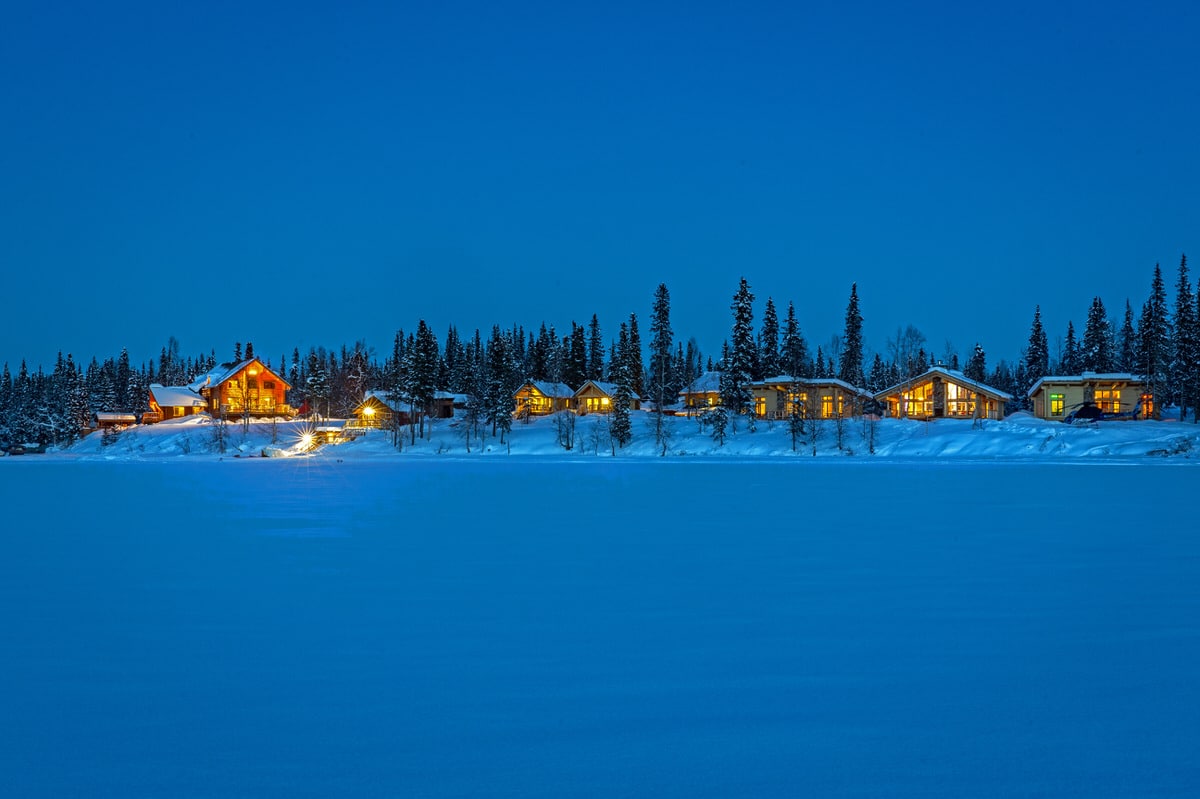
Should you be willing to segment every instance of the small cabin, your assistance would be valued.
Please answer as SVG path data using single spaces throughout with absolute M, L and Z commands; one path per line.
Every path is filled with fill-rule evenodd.
M 180 418 L 205 412 L 208 408 L 204 398 L 187 386 L 164 386 L 160 384 L 150 384 L 148 400 L 149 410 L 142 414 L 142 423 L 147 424 Z
M 575 392 L 564 383 L 545 381 L 528 381 L 514 393 L 515 407 L 515 415 L 520 416 L 535 416 L 546 415 L 570 408 Z
M 260 417 L 291 416 L 293 411 L 286 401 L 286 391 L 292 387 L 286 381 L 257 358 L 250 358 L 235 364 L 224 364 L 190 384 L 188 388 L 197 393 L 205 400 L 208 412 L 214 416 L 243 416 Z
M 618 390 L 615 383 L 588 380 L 575 393 L 572 400 L 573 406 L 576 412 L 582 415 L 590 413 L 608 413 L 612 411 L 613 399 Z M 641 398 L 635 392 L 631 392 L 630 410 L 640 409 Z
M 409 416 L 406 406 L 399 401 L 388 400 L 387 392 L 371 390 L 366 392 L 362 401 L 352 411 L 353 420 L 349 423 L 352 427 L 362 429 L 389 429 L 396 423 L 403 424 L 408 424 Z
M 720 371 L 706 371 L 678 393 L 686 413 L 696 413 L 720 405 L 720 382 L 722 374 Z
M 96 412 L 92 418 L 92 429 L 105 430 L 117 430 L 134 425 L 138 424 L 138 418 L 136 414 L 130 413 L 104 412 Z
M 1007 402 L 1012 400 L 1011 395 L 966 377 L 962 372 L 934 365 L 923 373 L 875 394 L 874 399 L 884 404 L 890 417 L 926 420 L 941 418 L 975 418 L 998 419 L 1004 416 Z
M 859 416 L 873 399 L 869 392 L 836 378 L 792 378 L 788 376 L 776 376 L 750 385 L 755 416 L 766 419 L 787 419 L 795 408 L 806 418 L 830 419 Z
M 1061 421 L 1083 405 L 1092 405 L 1104 414 L 1125 414 L 1140 419 L 1157 418 L 1157 406 L 1145 380 L 1129 373 L 1104 373 L 1085 372 L 1074 376 L 1049 376 L 1038 379 L 1028 392 L 1033 415 L 1043 419 Z

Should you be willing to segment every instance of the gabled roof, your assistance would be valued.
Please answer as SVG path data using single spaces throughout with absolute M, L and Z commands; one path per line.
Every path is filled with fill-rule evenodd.
M 389 392 L 381 390 L 369 390 L 365 392 L 363 400 L 355 407 L 354 412 L 356 413 L 364 406 L 374 401 L 390 410 L 394 413 L 400 413 L 406 410 L 402 407 L 397 407 L 389 399 Z M 395 401 L 398 405 L 403 406 L 408 400 L 408 396 L 402 396 Z
M 680 396 L 694 394 L 717 393 L 720 389 L 721 371 L 708 371 L 703 373 L 685 387 L 679 392 Z
M 579 396 L 589 385 L 594 387 L 604 394 L 610 397 L 614 397 L 617 391 L 617 384 L 610 382 L 588 380 L 575 392 L 573 396 Z M 640 396 L 631 389 L 630 394 L 631 399 L 639 401 L 641 400 Z
M 941 366 L 933 366 L 922 373 L 877 393 L 873 396 L 879 400 L 893 393 L 899 392 L 933 377 L 939 375 L 965 387 L 970 388 L 979 393 L 987 394 L 1006 401 L 1012 400 L 1012 396 L 995 388 L 966 377 L 962 372 Z
M 1046 376 L 1039 378 L 1027 392 L 1028 396 L 1032 396 L 1043 384 L 1085 385 L 1085 384 L 1114 383 L 1120 382 L 1142 384 L 1146 382 L 1143 377 L 1129 373 L 1100 373 L 1084 371 L 1080 375 L 1058 376 Z
M 253 363 L 258 363 L 262 370 L 268 372 L 284 385 L 284 389 L 291 388 L 291 385 L 273 370 L 269 369 L 259 358 L 255 357 L 236 363 L 222 364 L 205 374 L 201 375 L 187 386 L 192 390 L 198 392 L 202 389 L 215 387 L 220 385 L 236 375 Z
M 200 395 L 187 386 L 173 386 L 169 387 L 158 384 L 151 384 L 149 390 L 158 405 L 164 407 L 206 407 L 206 402 Z
M 870 398 L 874 396 L 868 391 L 837 378 L 828 377 L 816 378 L 794 378 L 790 376 L 782 375 L 751 383 L 750 387 L 765 387 L 771 385 L 792 385 L 810 387 L 835 386 L 848 392 L 864 397 Z
M 568 399 L 574 396 L 576 392 L 570 388 L 567 384 L 559 382 L 529 380 L 524 383 L 518 391 L 531 386 L 543 395 L 555 399 Z

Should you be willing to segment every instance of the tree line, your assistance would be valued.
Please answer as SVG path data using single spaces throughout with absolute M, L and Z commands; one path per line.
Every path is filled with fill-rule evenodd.
M 1157 405 L 1175 405 L 1194 419 L 1200 396 L 1200 295 L 1192 284 L 1185 255 L 1180 260 L 1174 305 L 1169 304 L 1161 267 L 1155 266 L 1149 295 L 1136 318 L 1128 299 L 1119 321 L 1111 317 L 1100 297 L 1092 298 L 1081 336 L 1071 320 L 1052 348 L 1036 305 L 1027 343 L 1016 362 L 999 361 L 989 370 L 984 347 L 977 342 L 965 360 L 948 344 L 939 357 L 916 326 L 908 325 L 887 338 L 885 350 L 866 355 L 857 284 L 851 286 L 842 332 L 812 349 L 800 326 L 794 303 L 789 300 L 782 321 L 773 298 L 767 297 L 756 325 L 755 298 L 745 277 L 741 279 L 730 306 L 733 324 L 719 356 L 705 358 L 694 338 L 676 338 L 670 323 L 670 295 L 666 284 L 657 286 L 651 305 L 648 347 L 643 348 L 637 313 L 630 313 L 607 337 L 597 316 L 561 332 L 543 322 L 535 331 L 516 324 L 463 335 L 452 324 L 440 341 L 423 319 L 413 331 L 397 330 L 389 353 L 382 358 L 363 340 L 331 350 L 317 347 L 262 361 L 290 382 L 289 403 L 336 417 L 348 416 L 369 389 L 382 392 L 394 403 L 424 410 L 441 391 L 465 396 L 468 427 L 504 439 L 512 425 L 515 392 L 527 380 L 563 383 L 575 390 L 588 380 L 610 382 L 614 389 L 613 438 L 623 447 L 632 434 L 628 413 L 634 396 L 655 409 L 673 405 L 680 391 L 706 371 L 720 371 L 721 409 L 713 422 L 719 437 L 732 416 L 744 416 L 753 424 L 751 384 L 771 377 L 836 378 L 876 394 L 939 363 L 1014 396 L 1014 408 L 1024 408 L 1028 389 L 1042 376 L 1121 371 L 1144 377 Z M 14 376 L 6 362 L 0 374 L 0 444 L 19 442 L 66 445 L 80 437 L 95 412 L 146 412 L 150 384 L 186 385 L 220 365 L 215 352 L 185 357 L 172 336 L 155 360 L 134 367 L 126 353 L 84 365 L 60 353 L 51 372 L 31 371 L 23 360 Z M 252 342 L 234 343 L 232 363 L 255 356 Z M 655 435 L 664 435 L 659 414 Z

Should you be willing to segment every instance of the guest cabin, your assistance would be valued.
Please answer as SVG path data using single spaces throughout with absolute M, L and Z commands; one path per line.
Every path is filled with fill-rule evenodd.
M 612 411 L 613 401 L 618 389 L 615 383 L 588 380 L 574 393 L 572 402 L 576 412 L 582 415 L 590 413 L 608 413 Z M 630 409 L 635 410 L 640 409 L 641 398 L 635 392 L 631 392 Z
M 1128 373 L 1104 373 L 1085 372 L 1076 376 L 1046 376 L 1037 380 L 1028 392 L 1033 414 L 1042 419 L 1062 421 L 1073 411 L 1084 405 L 1093 405 L 1105 414 L 1128 414 L 1139 419 L 1159 418 L 1153 396 L 1143 379 Z
M 694 414 L 716 406 L 720 404 L 720 389 L 721 371 L 708 371 L 703 373 L 680 391 L 678 396 L 682 402 L 685 413 Z
M 975 418 L 998 419 L 1004 416 L 1006 403 L 1012 400 L 1011 395 L 966 377 L 963 373 L 940 366 L 932 367 L 923 373 L 874 395 L 875 399 L 884 404 L 890 417 L 926 420 L 941 418 Z
M 514 395 L 516 416 L 537 416 L 546 415 L 570 408 L 575 392 L 564 383 L 544 381 L 527 381 Z

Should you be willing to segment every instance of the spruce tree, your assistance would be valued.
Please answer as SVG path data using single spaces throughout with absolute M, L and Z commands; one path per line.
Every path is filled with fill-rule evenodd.
M 1112 350 L 1112 337 L 1108 316 L 1101 298 L 1097 296 L 1093 300 L 1089 312 L 1080 354 L 1080 370 L 1102 373 L 1112 372 L 1114 368 L 1114 360 Z
M 669 292 L 665 283 L 660 283 L 655 292 L 651 321 L 650 363 L 648 373 L 649 400 L 655 405 L 655 442 L 661 446 L 665 432 L 663 410 L 669 404 L 673 404 L 679 391 L 672 355 L 673 335 L 670 323 L 670 301 Z
M 963 371 L 964 376 L 979 383 L 984 383 L 986 378 L 986 358 L 985 351 L 979 343 L 976 342 L 972 355 Z
M 597 315 L 593 315 L 588 327 L 586 379 L 593 380 L 601 380 L 604 372 L 605 352 L 600 326 Z
M 723 365 L 722 405 L 733 415 L 747 415 L 751 421 L 751 429 L 753 429 L 753 408 L 751 392 L 749 386 L 754 369 L 756 350 L 753 333 L 753 308 L 754 296 L 750 291 L 747 281 L 743 277 L 731 305 L 734 319 L 728 356 Z
M 1117 362 L 1115 366 L 1118 371 L 1127 373 L 1136 371 L 1137 336 L 1134 325 L 1134 315 L 1130 301 L 1127 298 L 1123 322 L 1117 338 Z
M 1080 371 L 1080 351 L 1072 321 L 1069 321 L 1066 336 L 1063 347 L 1062 357 L 1058 372 L 1064 375 L 1077 375 Z
M 776 309 L 772 298 L 768 297 L 764 311 L 762 325 L 759 336 L 757 366 L 758 372 L 756 379 L 764 379 L 780 375 L 779 326 Z
M 1040 305 L 1035 307 L 1035 311 L 1024 359 L 1026 377 L 1031 383 L 1049 374 L 1049 351 L 1047 338 L 1040 315 Z
M 1198 328 L 1196 312 L 1196 300 L 1188 273 L 1186 255 L 1181 258 L 1179 270 L 1174 320 L 1173 358 L 1170 373 L 1172 388 L 1171 394 L 1180 411 L 1181 420 L 1186 417 L 1189 408 L 1194 409 L 1200 404 L 1200 396 L 1197 392 L 1198 372 L 1200 368 L 1200 332 Z
M 793 303 L 789 301 L 783 336 L 780 368 L 782 372 L 795 379 L 803 378 L 811 376 L 810 359 L 807 343 L 798 324 Z
M 632 429 L 630 415 L 632 393 L 631 376 L 633 359 L 630 349 L 629 327 L 623 322 L 620 326 L 614 361 L 613 380 L 615 384 L 610 425 L 611 434 L 617 446 L 624 448 L 632 439 Z
M 639 331 L 638 320 L 635 313 L 631 313 L 628 322 L 628 332 L 629 346 L 627 358 L 630 370 L 630 382 L 631 390 L 640 398 L 645 394 L 644 365 L 642 358 L 642 348 Z
M 1171 354 L 1171 337 L 1165 290 L 1160 267 L 1156 263 L 1150 296 L 1144 304 L 1138 325 L 1135 354 L 1135 372 L 1145 377 L 1148 391 L 1154 396 L 1154 418 L 1160 418 L 1162 400 L 1166 392 Z
M 854 282 L 846 309 L 844 330 L 838 377 L 843 381 L 851 385 L 861 387 L 865 382 L 863 371 L 864 349 L 862 334 L 863 319 L 860 312 L 856 284 Z

